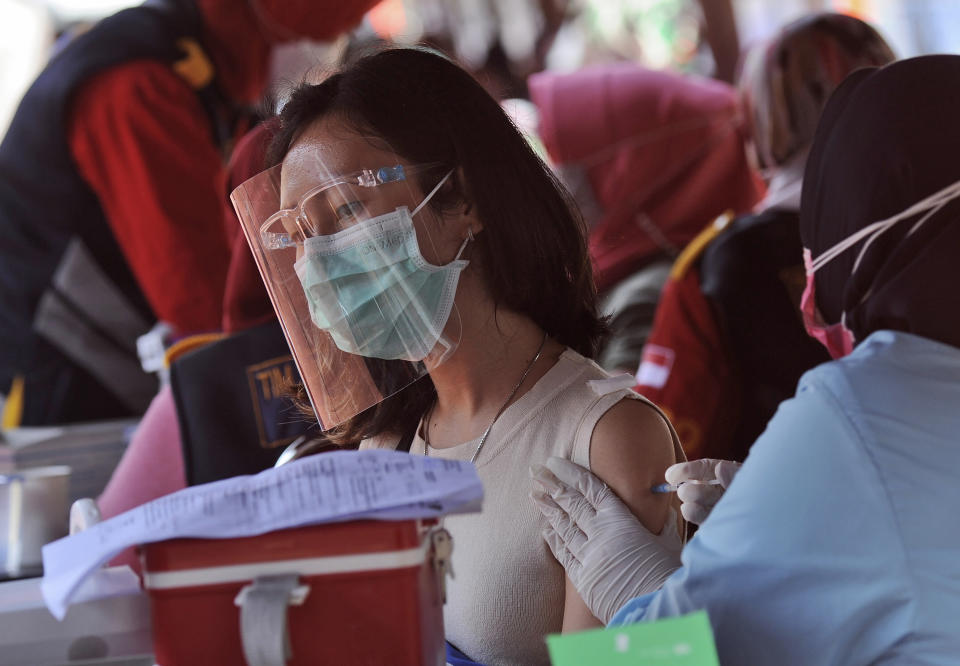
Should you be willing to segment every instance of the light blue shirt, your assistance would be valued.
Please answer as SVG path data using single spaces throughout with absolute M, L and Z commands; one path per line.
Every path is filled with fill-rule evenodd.
M 960 349 L 909 334 L 881 330 L 871 335 L 844 359 L 819 366 L 802 376 L 795 398 L 783 402 L 722 500 L 682 554 L 683 565 L 658 592 L 631 600 L 614 616 L 611 625 L 670 617 L 705 608 L 710 615 L 722 664 L 798 664 L 819 666 L 882 663 L 960 664 Z

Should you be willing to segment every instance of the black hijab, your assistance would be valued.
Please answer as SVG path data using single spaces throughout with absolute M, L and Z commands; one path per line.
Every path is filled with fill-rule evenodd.
M 801 205 L 801 237 L 814 259 L 836 244 L 871 223 L 891 217 L 960 179 L 960 56 L 938 55 L 919 57 L 854 72 L 838 87 L 826 106 L 818 126 L 806 168 Z M 865 254 L 855 274 L 850 273 L 865 240 L 860 242 L 815 273 L 816 303 L 826 323 L 839 322 L 842 312 L 858 343 L 880 328 L 904 331 L 960 347 L 960 197 L 945 205 L 912 235 L 906 235 L 923 213 L 902 221 L 875 240 Z

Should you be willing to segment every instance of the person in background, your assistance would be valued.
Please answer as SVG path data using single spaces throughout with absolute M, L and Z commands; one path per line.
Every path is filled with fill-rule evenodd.
M 300 38 L 328 38 L 355 24 L 376 0 L 349 3 L 302 0 L 153 0 L 109 17 L 74 39 L 56 54 L 26 94 L 0 147 L 0 332 L 0 391 L 7 394 L 3 426 L 54 424 L 141 414 L 157 390 L 156 380 L 140 368 L 136 342 L 158 319 L 172 326 L 174 337 L 218 329 L 230 250 L 222 224 L 224 162 L 233 141 L 249 124 L 249 108 L 264 92 L 272 45 Z
M 894 53 L 874 28 L 854 17 L 824 12 L 799 19 L 783 28 L 774 38 L 753 48 L 746 57 L 738 82 L 743 101 L 751 143 L 768 180 L 768 192 L 752 213 L 707 226 L 675 263 L 663 292 L 637 375 L 637 390 L 668 412 L 689 458 L 716 458 L 742 461 L 780 403 L 792 395 L 802 373 L 829 358 L 822 347 L 805 333 L 798 310 L 804 279 L 799 232 L 799 208 L 803 171 L 819 116 L 830 94 L 850 72 L 862 67 L 884 65 L 894 60 Z
M 960 290 L 960 163 L 955 159 L 960 146 L 960 87 L 960 55 L 923 56 L 854 72 L 837 88 L 823 112 L 806 162 L 799 231 L 807 268 L 801 308 L 807 330 L 835 359 L 805 373 L 794 397 L 782 404 L 712 513 L 683 551 L 681 568 L 661 586 L 643 579 L 652 562 L 669 563 L 673 559 L 594 476 L 564 460 L 537 474 L 548 489 L 538 497 L 549 522 L 548 541 L 591 608 L 602 598 L 621 610 L 603 618 L 613 625 L 675 616 L 705 608 L 709 615 L 723 664 L 848 664 L 893 663 L 955 664 L 960 653 L 960 538 L 952 526 L 960 499 L 960 446 Z
M 727 210 L 746 212 L 760 199 L 763 187 L 749 166 L 741 126 L 741 116 L 734 90 L 723 82 L 646 69 L 630 63 L 617 63 L 566 74 L 540 73 L 529 78 L 530 97 L 540 111 L 539 133 L 559 174 L 579 204 L 590 227 L 590 248 L 603 314 L 610 316 L 611 335 L 597 359 L 608 370 L 635 372 L 664 282 L 677 255 L 705 224 Z
M 102 517 L 108 519 L 147 502 L 187 487 L 187 478 L 181 434 L 172 385 L 166 384 L 151 401 L 128 446 L 105 488 L 96 501 Z M 224 219 L 234 238 L 222 306 L 223 318 L 221 328 L 225 336 L 277 319 L 233 209 L 225 197 Z M 273 123 L 260 123 L 238 141 L 227 170 L 227 186 L 236 185 L 259 172 L 264 165 L 266 149 L 276 129 Z M 112 565 L 126 564 L 139 574 L 141 561 L 132 547 L 111 560 Z M 175 345 L 167 359 L 168 365 L 174 361 L 179 349 Z M 233 416 L 221 412 L 215 417 L 229 419 Z
M 299 87 L 282 110 L 276 155 L 283 162 L 235 190 L 233 198 L 289 338 L 312 401 L 330 441 L 359 447 L 409 450 L 412 454 L 475 462 L 486 493 L 482 513 L 445 518 L 455 546 L 444 614 L 447 639 L 471 659 L 490 664 L 548 664 L 544 635 L 598 625 L 541 540 L 542 519 L 526 497 L 527 466 L 557 454 L 590 467 L 626 497 L 641 521 L 680 545 L 669 496 L 653 496 L 646 490 L 682 452 L 665 417 L 629 389 L 633 378 L 612 378 L 589 359 L 604 331 L 587 253 L 585 228 L 565 192 L 498 105 L 468 73 L 439 54 L 417 49 L 392 49 L 364 57 L 319 84 Z M 378 398 L 345 411 L 348 400 L 330 397 L 353 386 L 365 387 L 361 370 L 374 368 L 389 380 Z

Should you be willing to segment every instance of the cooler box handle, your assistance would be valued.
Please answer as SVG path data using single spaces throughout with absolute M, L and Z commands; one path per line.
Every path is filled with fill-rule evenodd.
M 240 630 L 244 655 L 248 666 L 284 666 L 292 654 L 287 622 L 287 606 L 292 605 L 302 605 L 310 589 L 308 585 L 301 585 L 296 574 L 257 577 L 248 585 L 241 589 L 234 602 L 240 609 Z

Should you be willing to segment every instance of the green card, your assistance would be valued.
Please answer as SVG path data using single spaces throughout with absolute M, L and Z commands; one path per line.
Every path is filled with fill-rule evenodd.
M 640 665 L 689 666 L 720 666 L 711 628 L 706 611 L 701 610 L 684 616 L 603 629 L 598 629 L 564 635 L 554 634 L 546 638 L 553 666 L 636 666 Z

